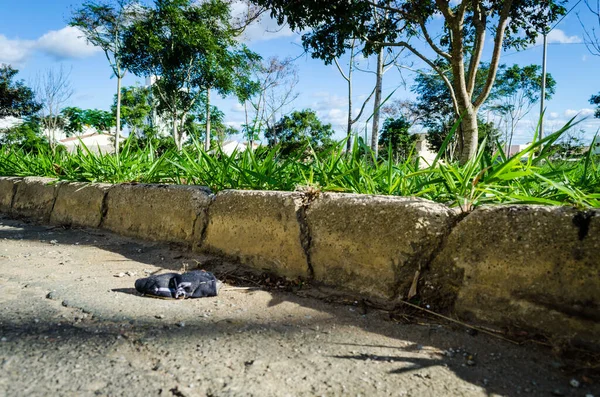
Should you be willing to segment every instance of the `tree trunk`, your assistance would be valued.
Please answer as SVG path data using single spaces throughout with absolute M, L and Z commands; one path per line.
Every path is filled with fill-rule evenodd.
M 460 150 L 460 163 L 464 165 L 466 163 L 477 154 L 478 136 L 477 109 L 472 106 L 467 106 L 467 108 L 461 111 L 462 117 L 461 126 L 460 124 L 461 132 L 460 137 L 461 141 Z
M 172 135 L 178 151 L 182 150 L 181 149 L 181 145 L 180 140 L 178 135 L 177 122 L 177 114 L 176 112 L 172 112 Z
M 351 138 L 353 121 L 352 116 L 352 104 L 353 106 L 352 99 L 352 68 L 353 56 L 351 56 L 350 65 L 348 76 L 348 117 L 347 134 L 347 138 L 346 153 L 350 153 L 352 146 Z
M 119 144 L 120 144 L 119 140 L 121 132 L 121 122 L 120 118 L 121 112 L 121 85 L 122 79 L 119 72 L 117 76 L 117 95 L 116 118 L 116 126 L 115 141 L 114 145 L 115 149 L 115 153 L 118 159 L 119 151 Z
M 373 121 L 371 137 L 371 148 L 373 152 L 376 160 L 378 157 L 378 145 L 379 131 L 380 111 L 382 91 L 382 86 L 384 63 L 383 56 L 384 58 L 383 49 L 378 52 L 377 59 L 376 84 L 375 93 L 374 104 Z
M 207 88 L 206 93 L 206 124 L 205 143 L 204 148 L 207 153 L 210 149 L 210 136 L 211 132 L 210 125 L 210 88 Z

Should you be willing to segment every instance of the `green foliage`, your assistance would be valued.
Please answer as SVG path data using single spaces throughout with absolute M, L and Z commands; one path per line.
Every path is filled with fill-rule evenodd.
M 600 118 L 600 93 L 596 95 L 592 95 L 589 101 L 591 103 L 589 104 L 595 105 L 597 106 L 595 110 L 595 116 L 596 118 Z
M 495 85 L 495 92 L 494 99 L 498 99 L 509 98 L 516 95 L 522 95 L 528 103 L 534 103 L 539 101 L 541 92 L 542 78 L 541 67 L 538 65 L 529 65 L 522 67 L 516 64 L 509 67 L 504 67 L 499 70 Z M 550 73 L 546 73 L 546 83 L 545 100 L 551 99 L 556 89 L 556 81 Z
M 265 137 L 271 147 L 278 145 L 281 147 L 284 154 L 294 153 L 303 150 L 308 145 L 312 146 L 313 150 L 320 151 L 332 145 L 331 137 L 334 133 L 331 124 L 323 124 L 319 119 L 315 111 L 308 109 L 300 111 L 295 111 L 288 116 L 285 116 L 281 119 L 272 127 L 265 132 Z
M 121 107 L 120 112 L 122 127 L 129 127 L 131 133 L 138 134 L 142 133 L 146 122 L 150 116 L 152 111 L 151 95 L 151 91 L 148 87 L 136 86 L 125 87 L 121 88 Z M 117 95 L 115 94 L 113 103 L 111 110 L 116 119 L 117 99 Z
M 485 140 L 481 143 L 476 156 L 463 165 L 452 162 L 436 161 L 426 168 L 420 169 L 418 159 L 408 158 L 405 162 L 378 161 L 369 155 L 369 147 L 357 139 L 349 153 L 344 152 L 345 141 L 340 142 L 321 152 L 299 150 L 286 155 L 279 146 L 256 151 L 235 152 L 229 157 L 217 149 L 216 154 L 207 154 L 196 140 L 179 152 L 173 149 L 174 145 L 158 150 L 152 141 L 147 141 L 145 147 L 137 146 L 133 136 L 126 141 L 119 157 L 109 154 L 95 154 L 83 147 L 73 154 L 62 151 L 55 151 L 43 146 L 36 153 L 12 146 L 0 147 L 0 176 L 48 176 L 64 180 L 118 183 L 122 182 L 183 183 L 208 186 L 215 191 L 226 189 L 247 189 L 292 190 L 307 185 L 325 191 L 421 197 L 454 206 L 466 211 L 483 204 L 502 203 L 522 203 L 552 205 L 571 205 L 580 208 L 600 208 L 600 158 L 589 151 L 578 161 L 556 160 L 556 144 L 576 123 L 572 122 L 541 140 L 537 139 L 522 151 L 508 159 L 500 149 L 492 155 L 485 150 Z M 456 123 L 449 137 L 456 133 Z
M 225 124 L 225 114 L 215 106 L 211 106 L 210 114 L 211 120 L 210 126 L 211 132 L 211 138 L 214 143 L 221 144 L 229 137 L 238 133 L 236 129 Z M 204 141 L 206 130 L 206 114 L 202 112 L 196 112 L 193 114 L 189 114 L 184 125 L 184 129 L 188 137 L 188 144 L 190 144 L 193 140 Z M 203 100 L 200 107 L 205 107 Z
M 457 2 L 433 0 L 359 0 L 351 1 L 343 0 L 290 2 L 285 0 L 251 0 L 256 3 L 269 9 L 280 24 L 286 22 L 294 30 L 309 30 L 302 37 L 305 48 L 310 50 L 313 57 L 322 59 L 329 63 L 349 50 L 349 42 L 357 38 L 363 41 L 363 55 L 373 54 L 387 47 L 404 48 L 426 63 L 428 67 L 442 79 L 450 91 L 455 117 L 461 119 L 462 126 L 458 134 L 460 145 L 460 160 L 464 163 L 477 154 L 477 112 L 486 100 L 494 82 L 501 52 L 510 48 L 522 49 L 535 42 L 537 36 L 567 11 L 563 5 L 567 0 L 527 0 L 505 1 L 462 0 Z M 483 89 L 478 92 L 474 88 L 486 44 L 486 32 L 491 32 L 493 50 Z M 429 47 L 425 50 L 414 43 L 414 39 L 421 40 Z M 451 68 L 441 67 L 439 63 L 447 63 Z
M 532 105 L 538 101 L 541 90 L 541 74 L 540 67 L 536 65 L 530 65 L 523 67 L 516 65 L 509 67 L 501 64 L 498 69 L 498 75 L 489 97 L 489 109 L 510 118 L 509 123 L 515 123 L 530 110 Z M 457 119 L 456 115 L 453 109 L 450 91 L 441 78 L 435 74 L 418 74 L 415 79 L 415 83 L 410 89 L 418 95 L 415 104 L 416 116 L 421 124 L 428 130 L 427 139 L 430 145 L 437 152 Z M 478 118 L 478 142 L 481 142 L 484 137 L 488 137 L 487 141 L 488 149 L 492 149 L 501 132 L 494 126 Z M 489 66 L 485 64 L 478 70 L 474 88 L 476 94 L 482 91 L 485 84 L 485 79 L 489 70 Z M 546 99 L 550 99 L 555 92 L 556 83 L 551 74 L 547 74 L 547 84 Z M 448 149 L 450 153 L 455 154 L 456 138 Z M 449 68 L 446 62 L 437 62 L 440 67 Z M 508 130 L 505 141 L 509 141 L 510 132 Z
M 385 120 L 384 124 L 379 136 L 379 143 L 381 156 L 396 163 L 406 161 L 410 156 L 411 152 L 414 148 L 417 136 L 408 132 L 411 126 L 402 116 L 396 119 L 389 118 Z
M 61 112 L 65 131 L 68 137 L 69 136 L 83 132 L 84 127 L 87 126 L 95 128 L 100 133 L 109 132 L 111 127 L 115 126 L 115 119 L 112 113 L 110 112 L 97 109 L 83 109 L 76 107 L 66 107 Z
M 241 100 L 245 100 L 257 89 L 256 85 L 249 77 L 252 64 L 259 59 L 258 55 L 252 52 L 244 45 L 237 43 L 235 39 L 237 33 L 231 24 L 230 6 L 222 0 L 210 0 L 200 3 L 196 3 L 189 0 L 157 0 L 155 8 L 146 8 L 141 19 L 135 22 L 125 33 L 125 50 L 123 59 L 126 67 L 138 76 L 160 76 L 153 87 L 158 104 L 158 111 L 170 117 L 173 122 L 178 124 L 180 131 L 174 131 L 176 141 L 180 141 L 183 126 L 189 112 L 193 109 L 200 96 L 211 88 L 222 95 L 234 94 Z
M 42 148 L 49 148 L 49 143 L 45 136 L 43 136 L 41 128 L 41 121 L 39 117 L 35 116 L 30 116 L 25 119 L 23 123 L 17 125 L 5 130 L 0 131 L 0 147 L 18 147 L 25 152 L 29 153 L 33 152 L 37 152 Z
M 26 117 L 31 116 L 38 112 L 42 106 L 35 99 L 35 95 L 31 88 L 27 87 L 22 79 L 15 82 L 14 78 L 18 74 L 18 70 L 13 68 L 9 65 L 2 64 L 0 67 L 0 118 L 9 116 L 16 117 Z

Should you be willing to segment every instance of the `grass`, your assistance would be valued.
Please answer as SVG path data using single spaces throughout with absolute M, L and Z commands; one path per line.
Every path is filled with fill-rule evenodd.
M 290 191 L 303 186 L 311 186 L 323 191 L 421 197 L 461 208 L 466 211 L 483 204 L 502 203 L 519 203 L 553 205 L 570 205 L 580 208 L 600 208 L 600 160 L 590 152 L 578 161 L 553 160 L 553 144 L 569 129 L 576 124 L 572 119 L 566 126 L 541 140 L 537 139 L 521 152 L 509 158 L 501 150 L 492 155 L 484 151 L 485 142 L 481 145 L 477 155 L 466 164 L 448 163 L 439 158 L 425 168 L 419 166 L 420 159 L 412 157 L 401 163 L 378 161 L 369 154 L 369 149 L 356 142 L 351 153 L 343 153 L 344 142 L 323 153 L 316 153 L 309 147 L 293 156 L 282 156 L 280 149 L 274 148 L 256 153 L 251 151 L 237 152 L 230 156 L 218 151 L 211 154 L 204 152 L 200 144 L 195 143 L 179 152 L 169 150 L 159 156 L 152 146 L 134 150 L 130 140 L 126 142 L 119 156 L 93 153 L 84 147 L 73 154 L 41 148 L 38 153 L 28 153 L 18 148 L 0 148 L 0 176 L 43 176 L 57 178 L 61 180 L 116 183 L 127 182 L 192 184 L 208 186 L 214 191 L 229 189 L 279 190 Z

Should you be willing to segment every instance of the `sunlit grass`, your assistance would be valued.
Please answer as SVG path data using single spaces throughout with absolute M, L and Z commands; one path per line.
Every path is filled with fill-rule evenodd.
M 576 123 L 571 120 L 566 126 L 541 140 L 537 139 L 521 152 L 509 158 L 500 150 L 493 155 L 484 151 L 485 141 L 476 156 L 464 165 L 443 161 L 439 158 L 425 168 L 419 166 L 421 160 L 413 156 L 401 163 L 376 160 L 366 146 L 355 142 L 351 153 L 344 153 L 344 141 L 323 153 L 316 153 L 308 146 L 296 154 L 284 156 L 278 148 L 253 151 L 234 152 L 230 157 L 220 151 L 205 153 L 198 142 L 186 147 L 180 153 L 170 149 L 159 156 L 151 145 L 143 149 L 135 149 L 128 140 L 119 156 L 94 153 L 83 147 L 73 154 L 41 148 L 35 155 L 13 147 L 0 149 L 0 176 L 47 176 L 63 180 L 112 183 L 131 182 L 191 184 L 207 186 L 216 191 L 227 189 L 247 189 L 291 191 L 303 186 L 310 186 L 323 191 L 422 197 L 467 210 L 483 204 L 502 203 L 520 203 L 554 205 L 571 205 L 581 208 L 600 207 L 600 178 L 599 159 L 590 152 L 576 161 L 553 160 L 553 144 Z

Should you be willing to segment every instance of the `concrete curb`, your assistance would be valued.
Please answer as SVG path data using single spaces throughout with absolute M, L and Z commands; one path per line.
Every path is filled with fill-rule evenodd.
M 51 178 L 27 177 L 17 183 L 12 203 L 11 214 L 15 216 L 32 218 L 45 223 L 49 222 L 56 198 L 60 182 Z
M 302 246 L 302 231 L 297 218 L 302 205 L 302 197 L 299 193 L 264 191 L 243 191 L 231 190 L 218 193 L 209 210 L 209 221 L 205 238 L 201 246 L 202 251 L 228 256 L 255 269 L 272 272 L 291 278 L 299 277 L 308 278 L 310 274 L 306 255 Z
M 101 223 L 101 227 L 122 235 L 137 237 L 159 241 L 164 241 L 180 243 L 191 245 L 199 232 L 201 235 L 207 223 L 207 211 L 212 199 L 212 193 L 208 188 L 191 186 L 136 184 L 115 185 L 108 190 L 104 204 L 106 211 Z
M 379 298 L 388 299 L 399 297 L 406 297 L 416 274 L 426 268 L 454 221 L 455 215 L 447 206 L 421 199 L 397 197 L 346 194 L 323 194 L 310 205 L 306 213 L 306 219 L 311 235 L 310 255 L 315 279 L 329 285 L 341 286 L 353 292 Z
M 600 210 L 583 212 L 572 208 L 519 205 L 482 207 L 463 217 L 446 206 L 421 199 L 347 194 L 322 194 L 318 196 L 296 192 L 224 191 L 214 195 L 204 187 L 141 184 L 97 185 L 57 182 L 46 178 L 6 178 L 0 178 L 0 211 L 16 216 L 24 216 L 65 225 L 96 226 L 124 235 L 159 241 L 183 243 L 196 250 L 223 255 L 259 270 L 294 278 L 299 277 L 365 298 L 384 299 L 393 304 L 398 299 L 406 299 L 410 291 L 418 294 L 420 301 L 439 311 L 454 311 L 460 318 L 501 326 L 516 327 L 555 338 L 582 342 L 600 347 L 600 254 Z
M 17 185 L 23 178 L 12 177 L 0 177 L 0 212 L 9 213 L 11 212 L 12 205 L 16 190 Z
M 105 196 L 112 185 L 108 184 L 66 183 L 62 183 L 59 187 L 55 204 L 50 219 L 50 223 L 68 226 L 93 227 L 99 227 L 102 222 Z
M 582 212 L 572 208 L 525 205 L 483 207 L 476 209 L 453 229 L 444 248 L 433 260 L 428 277 L 434 292 L 444 297 L 440 306 L 446 306 L 446 302 L 454 302 L 454 310 L 461 318 L 514 327 L 538 330 L 547 334 L 585 341 L 600 340 L 600 210 Z

